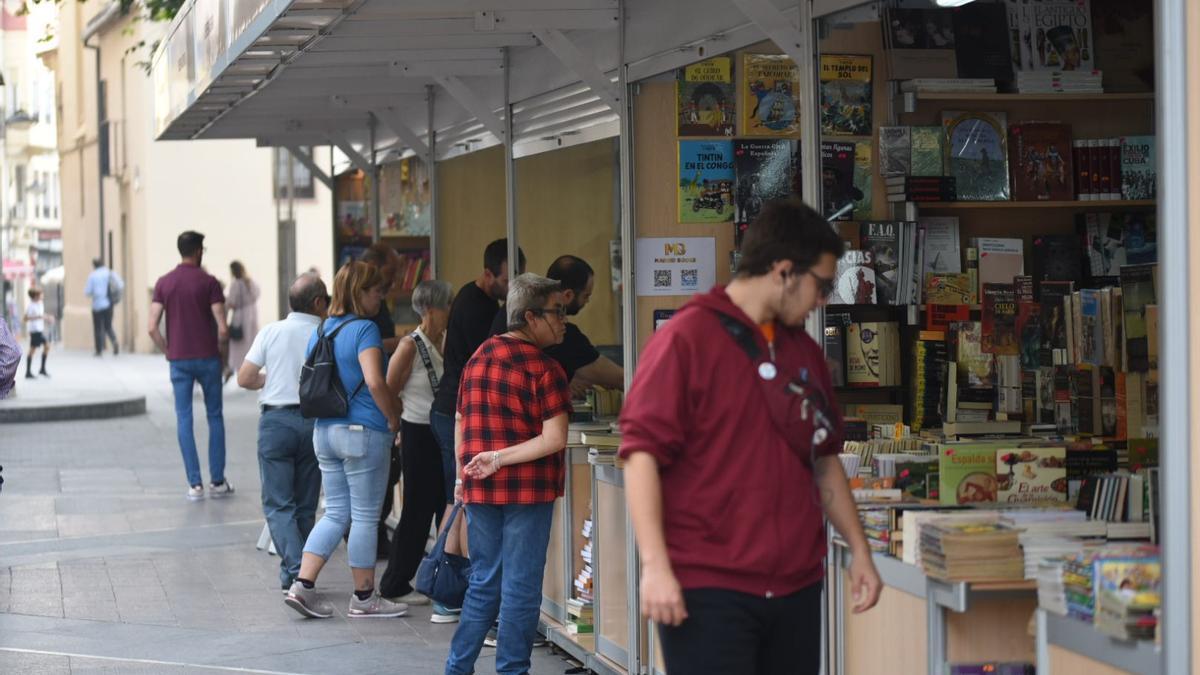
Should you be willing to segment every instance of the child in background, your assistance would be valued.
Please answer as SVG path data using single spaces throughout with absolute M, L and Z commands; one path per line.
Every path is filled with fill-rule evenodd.
M 30 338 L 30 350 L 26 359 L 26 379 L 33 379 L 32 365 L 34 355 L 39 346 L 42 350 L 40 376 L 49 377 L 46 368 L 46 362 L 50 346 L 45 337 L 45 324 L 46 320 L 41 290 L 35 288 L 28 291 L 30 300 L 27 304 L 23 320 Z

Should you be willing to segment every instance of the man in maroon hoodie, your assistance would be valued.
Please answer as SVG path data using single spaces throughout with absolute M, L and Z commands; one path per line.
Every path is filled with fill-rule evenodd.
M 844 249 L 839 236 L 820 215 L 797 200 L 769 202 L 746 232 L 735 280 L 689 302 L 651 339 L 642 356 L 621 417 L 627 499 L 641 558 L 641 608 L 644 615 L 659 624 L 668 673 L 818 673 L 825 546 L 823 520 L 826 516 L 849 543 L 853 558 L 850 574 L 856 613 L 876 604 L 881 587 L 840 460 L 842 427 L 822 349 L 803 329 L 808 314 L 825 303 L 834 286 L 837 261 Z

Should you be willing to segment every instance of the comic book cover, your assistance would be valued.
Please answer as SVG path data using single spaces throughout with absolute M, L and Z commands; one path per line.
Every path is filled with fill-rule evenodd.
M 737 139 L 732 142 L 736 180 L 735 229 L 735 246 L 740 247 L 744 231 L 757 215 L 766 201 L 791 195 L 797 182 L 798 164 L 798 141 L 787 139 Z
M 821 143 L 822 161 L 822 177 L 824 214 L 828 219 L 846 207 L 863 199 L 862 191 L 854 185 L 854 173 L 856 148 L 854 143 L 826 141 Z M 853 207 L 843 212 L 837 220 L 851 220 L 853 216 Z
M 1033 63 L 1025 70 L 1074 71 L 1090 71 L 1095 69 L 1093 42 L 1092 15 L 1089 0 L 1041 0 L 1030 5 L 1028 15 Z
M 679 152 L 678 216 L 681 223 L 724 222 L 733 219 L 733 200 L 734 168 L 733 147 L 731 141 L 679 141 Z
M 821 56 L 820 85 L 822 134 L 827 135 L 870 135 L 872 131 L 872 57 L 868 55 L 843 55 L 827 54 Z
M 1050 122 L 1027 122 L 1011 125 L 1010 131 L 1009 149 L 1011 153 L 1013 199 L 1017 201 L 1074 201 L 1074 172 L 1071 148 L 1071 133 L 1069 125 Z
M 799 70 L 789 56 L 773 54 L 744 54 L 742 73 L 743 80 L 742 93 L 743 98 L 742 133 L 748 135 L 786 136 L 798 134 L 800 130 Z
M 873 183 L 874 169 L 872 153 L 872 144 L 868 141 L 860 141 L 855 143 L 855 153 L 853 177 L 853 186 L 862 195 L 855 200 L 855 205 L 852 216 L 854 220 L 862 221 L 872 218 L 873 205 Z
M 956 177 L 957 194 L 960 201 L 1002 201 L 1010 199 L 1007 144 L 1007 115 L 1003 113 L 944 111 L 942 115 L 943 125 L 946 131 L 949 175 Z
M 677 96 L 677 127 L 679 136 L 731 136 L 735 133 L 736 97 L 732 74 L 732 61 L 730 57 L 720 55 L 678 70 L 676 86 Z
M 900 223 L 893 221 L 873 221 L 860 223 L 860 240 L 863 250 L 870 252 L 874 264 L 877 302 L 881 304 L 896 304 L 900 269 Z

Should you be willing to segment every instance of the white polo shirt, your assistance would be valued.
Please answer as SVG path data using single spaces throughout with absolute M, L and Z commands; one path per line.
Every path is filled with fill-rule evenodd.
M 258 399 L 260 405 L 282 406 L 299 404 L 299 376 L 307 354 L 308 343 L 320 320 L 317 316 L 305 313 L 291 312 L 285 319 L 269 324 L 257 334 L 244 360 L 265 369 L 265 385 L 260 392 Z

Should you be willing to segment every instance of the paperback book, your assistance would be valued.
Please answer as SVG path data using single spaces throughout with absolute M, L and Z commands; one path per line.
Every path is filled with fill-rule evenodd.
M 821 142 L 822 164 L 822 185 L 825 216 L 830 218 L 841 212 L 837 220 L 852 220 L 854 205 L 864 196 L 861 190 L 854 185 L 855 159 L 856 148 L 854 143 L 846 142 Z
M 941 127 L 933 126 L 919 126 L 910 128 L 910 176 L 941 176 L 945 174 L 944 163 L 945 132 Z
M 830 304 L 852 305 L 859 304 L 876 304 L 876 283 L 873 259 L 869 251 L 857 250 L 847 250 L 839 260 L 837 266 L 837 279 L 833 292 L 830 297 Z
M 942 114 L 943 126 L 946 132 L 949 176 L 955 176 L 958 199 L 964 201 L 1002 201 L 1010 199 L 1007 142 L 1007 115 L 1001 112 L 979 112 L 945 111 Z
M 737 189 L 734 215 L 735 229 L 735 247 L 739 247 L 745 230 L 758 214 L 765 202 L 793 194 L 797 174 L 798 142 L 790 139 L 734 139 L 733 144 L 733 155 Z
M 885 11 L 884 37 L 891 78 L 904 80 L 918 78 L 957 78 L 954 29 L 951 12 L 943 9 L 905 8 L 888 7 Z
M 875 269 L 876 299 L 879 304 L 896 304 L 900 270 L 900 253 L 901 245 L 900 224 L 892 220 L 882 222 L 863 222 L 860 227 L 860 246 L 869 253 Z
M 800 132 L 799 69 L 788 56 L 776 54 L 744 54 L 742 73 L 743 82 L 742 133 L 746 135 L 792 136 Z
M 1121 166 L 1121 187 L 1122 197 L 1127 200 L 1147 200 L 1156 198 L 1156 167 L 1155 136 L 1128 136 L 1120 138 Z
M 677 76 L 677 130 L 679 136 L 732 136 L 735 130 L 736 110 L 736 98 L 730 57 L 719 56 L 679 69 Z
M 823 134 L 835 136 L 859 136 L 870 135 L 872 131 L 872 57 L 868 55 L 849 55 L 825 54 L 820 57 L 821 122 Z
M 880 171 L 883 176 L 904 176 L 909 174 L 912 168 L 911 160 L 912 156 L 911 127 L 905 126 L 881 126 L 879 132 L 880 160 L 881 158 Z
M 1013 199 L 1017 201 L 1070 201 L 1075 199 L 1070 127 L 1065 124 L 1049 122 L 1025 122 L 1010 126 L 1009 148 L 1011 156 Z
M 731 141 L 679 141 L 678 215 L 680 223 L 701 223 L 724 222 L 732 220 L 734 214 L 733 203 L 734 167 L 733 146 Z
M 1067 496 L 1066 447 L 1061 447 L 1000 449 L 996 454 L 998 502 L 1009 504 L 1025 504 L 1056 501 L 1065 503 Z
M 983 352 L 997 355 L 1014 356 L 1019 354 L 1020 350 L 1016 329 L 1017 309 L 1013 284 L 984 283 L 983 287 L 982 328 L 981 348 Z

